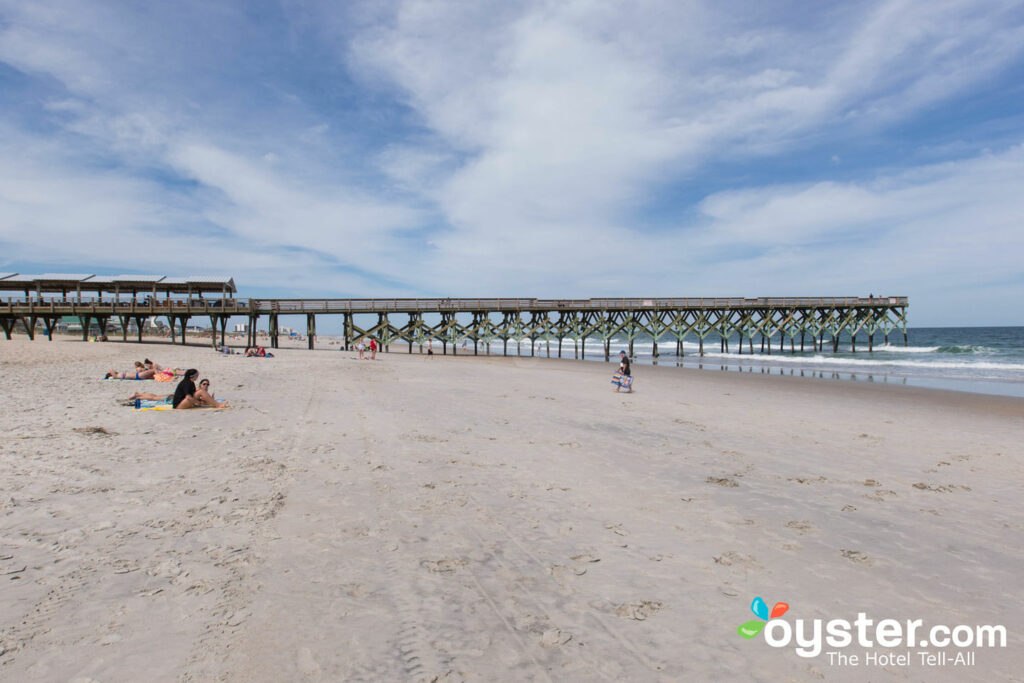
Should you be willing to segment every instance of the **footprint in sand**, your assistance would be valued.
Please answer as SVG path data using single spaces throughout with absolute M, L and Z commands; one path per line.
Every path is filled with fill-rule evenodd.
M 617 616 L 633 620 L 642 621 L 664 608 L 661 602 L 644 600 L 630 603 L 625 603 L 617 606 L 615 612 Z
M 725 551 L 722 555 L 713 557 L 716 564 L 727 566 L 733 566 L 760 567 L 760 565 L 753 556 L 744 555 L 733 551 Z
M 605 529 L 609 530 L 618 535 L 623 536 L 627 536 L 629 533 L 622 529 L 622 523 L 606 523 L 604 526 Z
M 548 573 L 560 583 L 565 583 L 573 579 L 586 573 L 586 569 L 582 567 L 570 567 L 562 565 L 551 565 L 548 569 Z
M 813 525 L 806 521 L 797 520 L 793 520 L 786 523 L 786 527 L 797 530 L 800 534 L 806 533 L 815 529 Z
M 788 482 L 789 481 L 796 483 L 808 485 L 811 484 L 824 482 L 828 481 L 826 477 L 820 476 L 815 477 L 796 477 L 788 478 Z
M 867 565 L 869 566 L 875 564 L 866 553 L 856 550 L 841 549 L 841 555 L 845 558 L 857 563 Z
M 547 630 L 542 634 L 541 641 L 542 647 L 551 648 L 560 646 L 569 642 L 572 638 L 572 634 L 557 628 L 552 628 Z
M 582 554 L 575 555 L 570 558 L 571 559 L 578 562 L 594 563 L 601 562 L 600 558 L 595 556 L 588 553 L 584 553 Z
M 728 478 L 707 476 L 706 481 L 708 483 L 714 484 L 725 487 L 738 487 L 739 485 L 735 480 Z
M 464 560 L 460 559 L 443 558 L 436 560 L 424 560 L 420 563 L 423 568 L 435 573 L 454 573 L 459 568 L 465 564 Z

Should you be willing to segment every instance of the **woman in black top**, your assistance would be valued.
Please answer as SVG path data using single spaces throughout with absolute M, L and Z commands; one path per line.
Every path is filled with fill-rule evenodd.
M 194 380 L 198 377 L 198 370 L 194 369 L 188 369 L 183 378 L 177 386 L 172 401 L 172 406 L 176 409 L 187 409 L 196 407 L 196 397 L 195 399 L 196 388 Z

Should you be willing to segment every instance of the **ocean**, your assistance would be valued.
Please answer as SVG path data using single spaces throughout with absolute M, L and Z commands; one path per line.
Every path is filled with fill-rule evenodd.
M 777 335 L 770 355 L 760 352 L 760 341 L 755 339 L 753 356 L 745 345 L 742 355 L 736 352 L 737 338 L 731 339 L 728 353 L 721 353 L 718 338 L 707 337 L 704 357 L 698 355 L 699 344 L 690 340 L 683 344 L 683 358 L 677 357 L 675 340 L 659 342 L 659 358 L 654 358 L 651 337 L 641 337 L 634 341 L 634 364 L 672 365 L 707 370 L 812 377 L 820 379 L 887 383 L 989 394 L 1024 397 L 1024 327 L 956 327 L 952 328 L 908 328 L 908 344 L 904 346 L 901 332 L 893 332 L 888 345 L 880 344 L 880 334 L 876 334 L 874 351 L 869 353 L 867 335 L 858 336 L 856 353 L 851 353 L 849 338 L 844 338 L 837 353 L 832 353 L 829 339 L 825 340 L 824 351 L 799 351 L 799 338 L 795 339 L 796 353 L 790 353 L 788 338 L 781 353 Z M 604 361 L 603 345 L 598 339 L 587 339 L 586 361 Z M 628 348 L 628 340 L 618 337 L 611 341 L 613 363 L 619 350 Z M 574 357 L 572 340 L 563 342 L 563 357 Z M 546 342 L 538 342 L 534 353 L 546 357 Z M 522 355 L 529 355 L 530 348 L 527 340 L 521 348 Z M 509 343 L 509 354 L 516 354 L 514 341 Z M 500 343 L 492 347 L 492 353 L 501 353 Z M 551 355 L 556 355 L 557 344 L 553 341 Z

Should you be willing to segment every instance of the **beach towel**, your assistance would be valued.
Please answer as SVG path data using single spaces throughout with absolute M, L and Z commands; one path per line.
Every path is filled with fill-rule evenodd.
M 628 389 L 631 388 L 633 380 L 632 376 L 624 375 L 620 372 L 616 372 L 611 381 L 611 383 L 622 388 Z
M 158 372 L 154 375 L 153 379 L 158 382 L 173 382 L 175 378 L 175 374 L 172 372 Z
M 172 403 L 172 397 L 159 401 L 158 401 L 136 399 L 135 405 L 133 409 L 135 411 L 158 410 L 162 411 L 167 410 L 174 410 Z M 230 406 L 226 406 L 220 409 L 230 408 Z M 205 408 L 195 408 L 201 410 Z

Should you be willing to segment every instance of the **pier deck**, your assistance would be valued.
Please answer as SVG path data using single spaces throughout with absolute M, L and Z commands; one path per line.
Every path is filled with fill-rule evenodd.
M 250 345 L 255 345 L 257 325 L 263 316 L 268 317 L 271 346 L 277 348 L 279 315 L 306 315 L 309 349 L 315 348 L 316 316 L 342 315 L 345 348 L 360 337 L 375 338 L 386 351 L 392 343 L 407 342 L 411 354 L 413 346 L 440 341 L 443 354 L 461 342 L 472 342 L 475 354 L 481 344 L 501 343 L 506 354 L 509 341 L 531 341 L 531 356 L 537 341 L 557 342 L 559 358 L 565 341 L 572 341 L 575 357 L 583 357 L 587 337 L 601 339 L 607 359 L 612 337 L 625 338 L 632 354 L 634 341 L 642 334 L 661 342 L 676 341 L 676 355 L 683 355 L 683 340 L 696 339 L 703 354 L 706 339 L 718 338 L 721 350 L 728 351 L 729 339 L 738 339 L 739 351 L 754 353 L 754 340 L 759 338 L 761 352 L 771 353 L 775 338 L 780 350 L 796 351 L 796 338 L 802 352 L 808 340 L 814 350 L 824 350 L 826 341 L 836 352 L 844 335 L 855 352 L 858 333 L 868 336 L 868 351 L 873 350 L 875 333 L 882 333 L 886 342 L 892 332 L 902 332 L 905 345 L 907 297 L 623 298 L 564 299 L 508 298 L 267 299 L 147 297 L 128 300 L 74 297 L 48 298 L 41 296 L 0 299 L 0 323 L 7 340 L 18 325 L 33 339 L 39 322 L 50 339 L 58 319 L 69 315 L 80 319 L 85 339 L 94 320 L 103 335 L 111 317 L 119 320 L 125 342 L 130 321 L 135 323 L 141 343 L 143 322 L 151 318 L 167 318 L 173 341 L 185 342 L 186 323 L 195 316 L 211 320 L 211 343 L 224 342 L 227 321 L 232 317 L 246 317 Z

